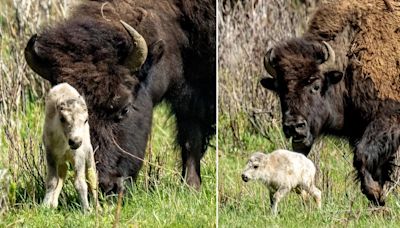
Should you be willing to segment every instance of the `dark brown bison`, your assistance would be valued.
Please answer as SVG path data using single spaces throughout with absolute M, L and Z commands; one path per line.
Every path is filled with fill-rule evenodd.
M 321 135 L 326 134 L 347 138 L 354 147 L 354 166 L 357 171 L 357 177 L 361 183 L 361 189 L 370 201 L 378 205 L 385 205 L 383 185 L 391 180 L 391 175 L 394 170 L 394 162 L 396 151 L 400 149 L 400 27 L 399 4 L 393 2 L 392 5 L 397 12 L 391 12 L 382 0 L 349 1 L 344 0 L 321 5 L 315 14 L 306 33 L 300 38 L 296 38 L 280 43 L 268 51 L 264 60 L 265 69 L 272 77 L 262 78 L 261 83 L 265 88 L 275 91 L 280 99 L 283 122 L 283 130 L 286 136 L 292 138 L 293 149 L 307 155 L 315 139 Z
M 177 120 L 177 140 L 182 150 L 182 175 L 190 186 L 199 188 L 201 183 L 200 172 L 200 161 L 207 147 L 209 139 L 215 132 L 216 89 L 215 36 L 215 10 L 216 4 L 214 0 L 196 0 L 192 1 L 178 0 L 153 1 L 147 0 L 113 0 L 85 1 L 72 9 L 68 19 L 48 28 L 31 37 L 25 50 L 26 59 L 30 67 L 53 85 L 66 82 L 75 87 L 86 99 L 90 115 L 91 140 L 95 151 L 100 187 L 106 192 L 123 190 L 123 180 L 135 178 L 141 166 L 151 125 L 153 106 L 164 100 L 170 103 Z

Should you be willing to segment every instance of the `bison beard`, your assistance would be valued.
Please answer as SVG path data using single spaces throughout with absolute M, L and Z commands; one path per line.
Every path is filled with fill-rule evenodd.
M 400 54 L 400 50 L 392 50 L 400 45 L 400 41 L 396 33 L 400 19 L 398 15 L 386 10 L 385 1 L 371 0 L 345 1 L 322 4 L 310 22 L 310 27 L 303 37 L 281 42 L 266 53 L 264 65 L 271 77 L 261 79 L 262 86 L 276 92 L 280 98 L 285 136 L 292 138 L 293 149 L 308 155 L 314 139 L 324 134 L 328 134 L 347 138 L 354 149 L 353 165 L 357 171 L 357 177 L 360 181 L 362 191 L 371 202 L 377 205 L 385 205 L 384 185 L 391 181 L 396 153 L 400 148 L 400 82 L 398 78 L 400 71 L 397 58 Z M 383 39 L 381 34 L 387 34 Z
M 54 85 L 63 82 L 68 82 L 85 97 L 90 115 L 91 139 L 95 153 L 101 189 L 107 192 L 122 191 L 124 179 L 134 180 L 141 167 L 151 125 L 153 106 L 164 100 L 170 103 L 177 120 L 177 141 L 182 150 L 182 174 L 188 184 L 198 189 L 201 183 L 200 172 L 200 160 L 207 148 L 209 139 L 215 132 L 216 89 L 215 60 L 215 1 L 210 0 L 184 1 L 173 0 L 165 1 L 110 1 L 106 4 L 100 1 L 86 1 L 72 9 L 69 18 L 53 27 L 46 28 L 40 33 L 31 37 L 25 50 L 26 61 L 34 71 Z

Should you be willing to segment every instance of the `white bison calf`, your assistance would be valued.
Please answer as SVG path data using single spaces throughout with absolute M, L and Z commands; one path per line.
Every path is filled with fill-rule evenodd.
M 88 184 L 97 207 L 97 178 L 94 158 L 94 154 L 90 140 L 88 120 L 88 113 L 85 101 L 73 87 L 66 83 L 62 83 L 53 87 L 50 91 L 46 99 L 46 114 L 44 126 L 43 139 L 46 151 L 47 169 L 46 192 L 44 200 L 44 205 L 56 208 L 58 204 L 58 198 L 67 174 L 67 161 L 73 165 L 75 173 L 75 180 L 74 184 L 82 202 L 82 206 L 85 211 L 89 210 L 88 195 Z
M 250 180 L 261 180 L 269 189 L 271 206 L 273 215 L 277 213 L 277 206 L 279 202 L 290 190 L 295 189 L 299 193 L 304 191 L 310 194 L 314 198 L 317 203 L 319 208 L 321 207 L 321 192 L 315 185 L 315 179 L 316 169 L 312 161 L 310 160 L 302 154 L 293 152 L 286 150 L 277 150 L 267 154 L 259 152 L 252 154 L 242 174 L 242 179 L 246 182 Z

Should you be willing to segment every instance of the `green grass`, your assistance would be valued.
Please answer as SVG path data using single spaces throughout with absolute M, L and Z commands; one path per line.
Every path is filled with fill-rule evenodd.
M 273 216 L 270 211 L 268 190 L 261 183 L 253 182 L 244 183 L 241 179 L 241 173 L 251 153 L 255 151 L 262 151 L 269 152 L 278 148 L 290 148 L 283 136 L 279 125 L 271 124 L 268 135 L 272 140 L 270 141 L 256 133 L 251 131 L 251 127 L 245 119 L 245 115 L 238 113 L 234 118 L 238 126 L 236 130 L 240 133 L 240 142 L 234 141 L 230 127 L 229 117 L 220 113 L 219 120 L 219 220 L 220 227 L 348 227 L 400 227 L 400 209 L 399 202 L 393 193 L 388 197 L 387 207 L 377 210 L 368 206 L 368 202 L 359 189 L 359 184 L 353 180 L 354 174 L 352 166 L 352 155 L 350 147 L 345 141 L 327 137 L 323 139 L 323 145 L 319 154 L 314 150 L 310 156 L 312 160 L 316 162 L 319 167 L 317 182 L 317 187 L 322 190 L 322 208 L 319 212 L 314 202 L 303 203 L 300 196 L 292 192 L 279 203 L 279 215 Z
M 175 133 L 174 128 L 175 122 L 174 117 L 170 115 L 168 106 L 163 104 L 155 109 L 151 143 L 152 153 L 151 159 L 147 154 L 146 160 L 164 167 L 159 169 L 155 167 L 150 170 L 150 164 L 144 165 L 135 184 L 130 189 L 125 196 L 121 210 L 120 227 L 213 227 L 216 223 L 216 186 L 215 149 L 210 147 L 202 161 L 202 188 L 200 192 L 195 192 L 183 184 L 180 179 L 180 152 L 175 148 L 174 139 Z M 94 227 L 97 219 L 101 227 L 111 227 L 114 222 L 116 208 L 117 196 L 109 196 L 101 201 L 102 211 L 97 215 L 93 213 L 85 215 L 81 212 L 78 197 L 73 187 L 71 170 L 68 176 L 68 180 L 61 195 L 59 208 L 55 210 L 44 208 L 40 205 L 43 195 L 43 185 L 41 181 L 44 174 L 44 168 L 41 137 L 42 126 L 44 115 L 43 99 L 31 99 L 21 110 L 11 115 L 14 120 L 2 127 L 0 135 L 0 168 L 5 165 L 13 176 L 12 187 L 10 194 L 11 208 L 7 213 L 0 216 L 0 227 L 8 226 L 39 227 Z M 33 167 L 24 167 L 25 163 Z M 13 142 L 14 138 L 20 141 Z M 33 176 L 37 176 L 38 182 Z

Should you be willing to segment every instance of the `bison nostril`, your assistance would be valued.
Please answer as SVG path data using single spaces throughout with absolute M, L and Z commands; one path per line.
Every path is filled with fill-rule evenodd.
M 306 126 L 305 122 L 300 122 L 302 123 L 297 123 L 295 126 L 296 129 L 304 129 Z
M 286 137 L 289 138 L 294 134 L 295 134 L 295 127 L 291 124 L 289 124 L 285 123 L 283 127 L 283 131 Z
M 69 139 L 68 144 L 71 146 L 75 144 L 75 142 L 73 140 Z

